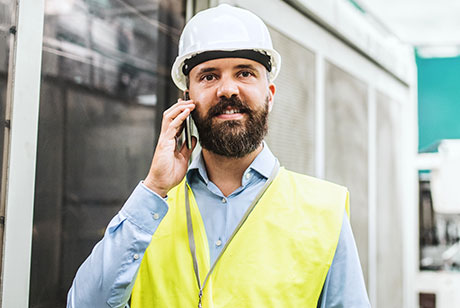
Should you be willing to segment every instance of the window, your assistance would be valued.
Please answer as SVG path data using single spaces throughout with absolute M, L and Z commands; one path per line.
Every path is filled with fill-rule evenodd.
M 180 32 L 185 22 L 183 1 L 119 0 L 46 0 L 45 17 L 36 180 L 30 297 L 30 307 L 65 307 L 67 292 L 77 269 L 88 255 L 95 243 L 101 239 L 108 223 L 121 207 L 139 181 L 145 177 L 149 168 L 160 125 L 162 112 L 177 99 L 178 93 L 170 77 L 170 69 L 177 53 L 177 48 Z

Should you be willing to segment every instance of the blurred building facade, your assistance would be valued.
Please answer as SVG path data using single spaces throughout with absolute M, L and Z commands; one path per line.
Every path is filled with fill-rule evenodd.
M 256 0 L 252 1 L 74 0 L 46 0 L 26 1 L 0 0 L 0 120 L 6 122 L 0 133 L 3 149 L 2 205 L 0 212 L 5 221 L 2 274 L 2 307 L 64 307 L 67 292 L 78 267 L 104 233 L 104 228 L 148 170 L 159 130 L 162 112 L 182 96 L 173 84 L 169 73 L 176 54 L 180 32 L 187 19 L 200 10 L 225 2 L 249 9 L 261 17 L 269 25 L 275 47 L 284 59 L 277 83 L 277 91 L 267 142 L 282 164 L 292 170 L 330 180 L 349 187 L 351 195 L 351 220 L 372 307 L 416 307 L 416 294 L 413 282 L 417 268 L 417 171 L 411 162 L 417 153 L 415 63 L 412 49 L 400 43 L 374 21 L 345 0 L 307 1 Z M 23 59 L 20 38 L 38 34 L 41 39 L 27 52 L 37 54 L 39 62 L 30 63 L 39 74 L 26 77 L 36 90 L 15 81 L 21 71 L 17 64 Z M 27 169 L 15 161 L 17 152 L 29 145 L 32 155 L 25 156 L 31 167 Z M 32 27 L 21 26 L 33 17 L 42 24 L 43 34 Z M 32 100 L 24 101 L 15 91 L 30 93 Z M 27 121 L 20 122 L 26 112 L 36 116 Z M 20 253 L 26 260 L 19 262 L 15 256 Z

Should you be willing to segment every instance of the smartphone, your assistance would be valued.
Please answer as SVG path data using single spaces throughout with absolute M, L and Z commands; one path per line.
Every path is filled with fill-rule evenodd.
M 192 148 L 192 130 L 191 115 L 190 115 L 186 117 L 184 130 L 185 136 L 185 140 L 187 148 L 190 149 Z M 184 94 L 184 99 L 186 100 L 190 100 L 189 94 L 187 90 Z

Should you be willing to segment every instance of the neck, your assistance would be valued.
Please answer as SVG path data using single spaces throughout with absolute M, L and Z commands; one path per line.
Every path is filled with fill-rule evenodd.
M 256 150 L 241 158 L 231 158 L 215 154 L 205 149 L 202 150 L 203 157 L 208 177 L 221 191 L 226 196 L 230 195 L 235 190 L 242 185 L 242 177 L 244 172 L 250 165 L 261 151 L 262 151 L 263 147 L 262 143 Z

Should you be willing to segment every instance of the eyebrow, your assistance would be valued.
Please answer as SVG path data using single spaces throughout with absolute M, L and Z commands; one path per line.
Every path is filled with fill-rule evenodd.
M 244 68 L 253 70 L 257 71 L 256 67 L 251 64 L 239 64 L 241 65 L 237 65 L 235 68 L 239 69 L 243 69 Z
M 241 64 L 236 66 L 235 65 L 234 69 L 249 69 L 255 71 L 257 71 L 257 69 L 254 65 L 250 64 Z M 213 72 L 219 70 L 215 67 L 206 67 L 201 69 L 197 72 L 197 76 L 198 76 L 205 73 Z
M 210 72 L 215 71 L 218 69 L 214 67 L 205 67 L 207 68 L 203 68 L 198 71 L 197 75 L 200 75 L 201 74 Z

